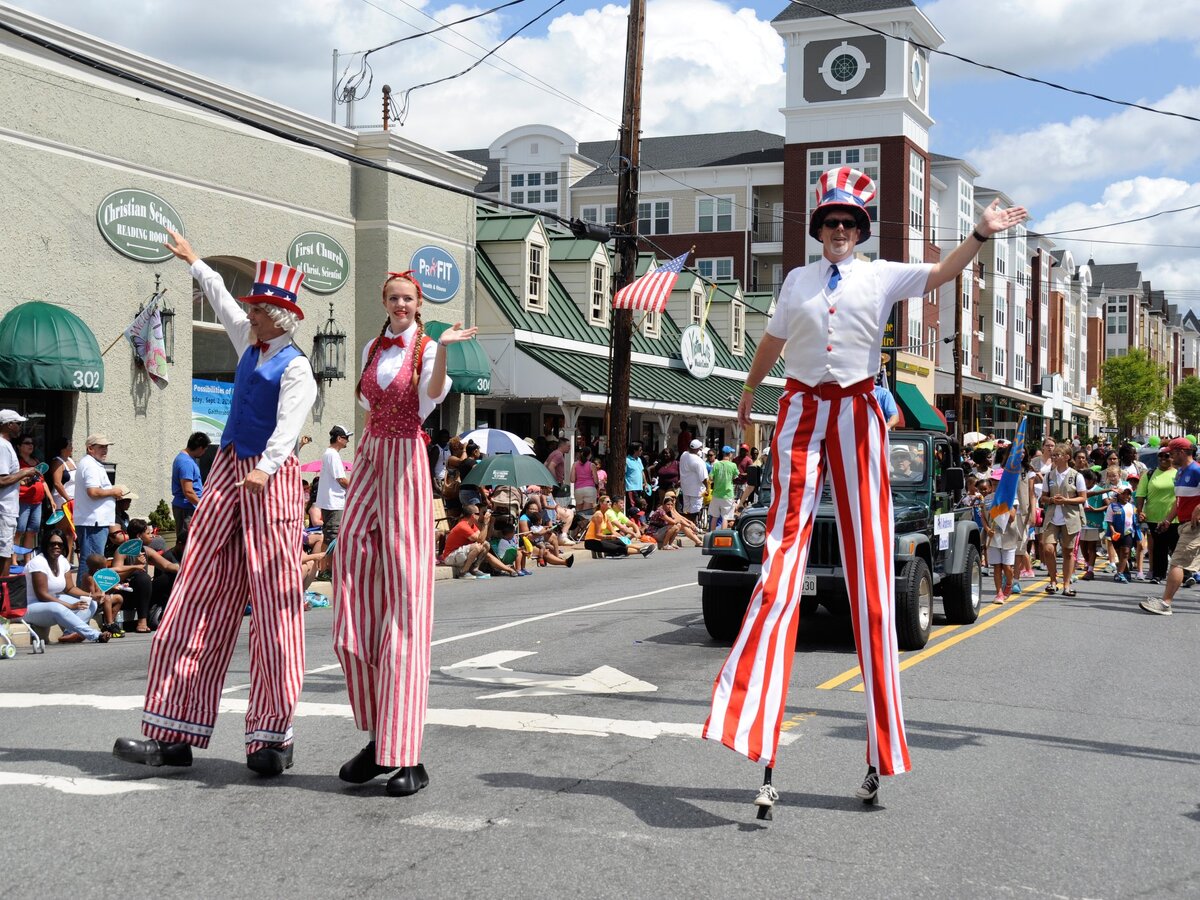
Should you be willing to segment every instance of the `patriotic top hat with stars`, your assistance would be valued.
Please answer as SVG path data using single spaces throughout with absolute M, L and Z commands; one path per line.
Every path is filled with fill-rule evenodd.
M 834 208 L 844 209 L 853 213 L 858 223 L 859 233 L 856 243 L 861 243 L 870 238 L 870 218 L 865 208 L 876 195 L 875 182 L 865 173 L 847 166 L 826 171 L 820 176 L 815 193 L 815 205 L 810 220 L 809 235 L 820 241 L 819 233 L 826 214 Z
M 305 316 L 297 303 L 298 291 L 304 275 L 299 269 L 280 263 L 263 260 L 258 262 L 254 282 L 249 295 L 239 298 L 242 303 L 274 305 L 293 313 L 302 320 Z

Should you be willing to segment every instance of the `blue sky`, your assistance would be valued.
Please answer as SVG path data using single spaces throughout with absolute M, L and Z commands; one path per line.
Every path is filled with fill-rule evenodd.
M 1091 226 L 1200 202 L 1200 124 L 1134 111 L 977 70 L 935 56 L 929 69 L 934 126 L 930 150 L 969 159 L 982 173 L 980 181 L 1031 207 L 1035 227 L 1045 230 Z M 25 0 L 23 8 L 250 92 L 328 119 L 332 49 L 360 50 L 432 25 L 423 13 L 448 22 L 499 3 L 489 0 L 475 6 L 438 0 L 293 0 L 288 4 L 247 4 L 238 0 L 208 0 L 208 15 L 177 18 L 178 0 L 127 0 L 116 7 L 87 0 Z M 943 49 L 1086 90 L 1200 116 L 1200 0 L 1177 0 L 1169 4 L 1130 0 L 927 0 L 917 3 L 946 39 Z M 403 134 L 440 149 L 485 146 L 509 128 L 534 122 L 552 123 L 583 141 L 617 137 L 627 6 L 569 0 L 498 53 L 503 60 L 446 84 L 414 92 Z M 649 0 L 643 126 L 645 136 L 757 128 L 782 134 L 783 46 L 769 23 L 787 0 Z M 1195 211 L 1092 233 L 1094 238 L 1130 244 L 1067 243 L 1083 259 L 1094 253 L 1097 262 L 1140 261 L 1145 275 L 1186 303 L 1200 298 L 1200 250 L 1154 244 L 1200 246 L 1200 217 Z M 483 52 L 448 32 L 443 43 L 426 37 L 374 55 L 372 94 L 356 111 L 356 122 L 378 121 L 378 88 L 385 81 L 398 89 L 456 72 Z M 456 29 L 488 49 L 552 1 L 532 0 Z

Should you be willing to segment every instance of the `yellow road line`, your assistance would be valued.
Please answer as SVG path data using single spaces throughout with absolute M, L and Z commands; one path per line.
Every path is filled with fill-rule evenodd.
M 818 685 L 817 690 L 832 690 L 862 675 L 857 663 L 854 667 Z M 933 631 L 930 636 L 930 641 L 944 635 L 949 634 L 966 626 L 960 625 L 947 625 Z M 996 605 L 989 605 L 979 613 L 978 622 L 1001 611 L 1004 607 Z M 1024 587 L 1025 592 L 1039 590 L 1049 582 L 1047 578 Z M 919 660 L 917 656 L 905 658 L 902 653 L 901 671 Z M 917 653 L 920 658 L 928 658 L 923 655 L 934 649 L 928 647 Z M 851 689 L 857 691 L 863 691 L 862 685 Z M 961 639 L 966 635 L 959 635 L 954 643 Z M 1019 607 L 1009 607 L 1014 613 Z M 938 647 L 943 645 L 938 643 Z M 910 658 L 914 662 L 909 662 Z

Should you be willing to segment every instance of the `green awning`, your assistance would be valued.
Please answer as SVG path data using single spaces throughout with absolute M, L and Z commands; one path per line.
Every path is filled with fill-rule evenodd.
M 925 398 L 916 385 L 908 382 L 899 381 L 894 384 L 894 394 L 904 419 L 904 427 L 915 428 L 945 433 L 947 425 Z
M 23 303 L 9 312 L 0 321 L 0 388 L 31 390 L 102 392 L 104 385 L 104 367 L 99 347 L 94 334 L 78 316 L 62 307 L 39 301 Z
M 485 395 L 490 393 L 491 374 L 490 361 L 476 339 L 450 344 L 447 348 L 447 373 L 451 379 L 453 391 L 463 394 Z M 433 339 L 438 339 L 450 324 L 431 320 L 425 324 L 425 332 Z

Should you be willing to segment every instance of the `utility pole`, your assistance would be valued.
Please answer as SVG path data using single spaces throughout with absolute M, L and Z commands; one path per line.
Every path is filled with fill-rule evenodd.
M 963 275 L 961 271 L 955 278 L 955 314 L 954 318 L 955 340 L 953 359 L 954 365 L 954 401 L 955 419 L 957 434 L 960 443 L 966 431 L 963 421 L 963 396 L 962 373 L 963 347 L 963 310 L 962 305 Z
M 621 166 L 618 183 L 618 245 L 620 268 L 617 290 L 635 279 L 638 255 L 637 240 L 641 90 L 645 26 L 644 0 L 631 0 L 628 21 L 623 113 L 620 137 L 620 154 Z M 613 310 L 612 337 L 613 341 L 608 452 L 609 494 L 624 497 L 625 460 L 628 445 L 630 369 L 633 322 L 632 310 Z

